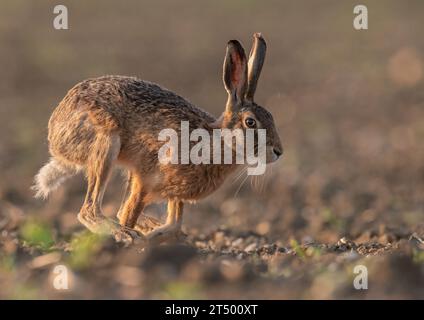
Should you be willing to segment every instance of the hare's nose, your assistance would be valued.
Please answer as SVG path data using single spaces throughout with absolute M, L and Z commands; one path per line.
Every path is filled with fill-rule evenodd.
M 277 148 L 273 148 L 273 151 L 277 157 L 280 157 L 283 153 L 283 151 L 282 150 Z

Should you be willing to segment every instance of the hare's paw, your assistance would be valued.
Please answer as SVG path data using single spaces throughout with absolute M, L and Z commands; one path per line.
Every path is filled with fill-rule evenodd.
M 179 225 L 173 224 L 165 224 L 160 227 L 156 228 L 152 231 L 144 235 L 148 243 L 155 245 L 166 242 L 185 242 L 187 236 L 181 229 Z
M 78 214 L 78 220 L 86 227 L 92 232 L 98 234 L 110 234 L 112 230 L 119 226 L 119 224 L 110 219 L 109 219 L 104 216 L 100 214 L 95 214 L 83 211 Z
M 119 227 L 115 229 L 111 231 L 111 233 L 117 242 L 123 243 L 126 246 L 132 244 L 144 243 L 144 236 L 140 233 L 135 230 L 129 228 L 123 227 Z
M 112 235 L 117 242 L 121 242 L 127 245 L 144 240 L 143 235 L 135 230 L 126 227 L 120 226 L 117 222 L 102 215 L 96 215 L 84 213 L 80 213 L 78 216 L 79 221 L 85 226 L 92 232 L 97 234 L 108 235 Z
M 163 225 L 159 220 L 149 216 L 143 215 L 142 214 L 138 220 L 138 222 L 134 228 L 137 231 L 142 233 L 143 234 L 147 234 L 151 232 L 155 229 L 160 227 Z

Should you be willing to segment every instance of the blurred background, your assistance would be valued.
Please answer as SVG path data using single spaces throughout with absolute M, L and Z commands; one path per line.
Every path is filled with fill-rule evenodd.
M 55 1 L 6 0 L 0 3 L 0 170 L 0 299 L 25 298 L 295 298 L 424 298 L 424 223 L 424 83 L 423 79 L 424 65 L 424 2 L 419 0 L 395 1 L 360 1 L 369 8 L 369 30 L 357 31 L 352 26 L 356 1 L 321 0 L 317 1 L 246 0 L 204 1 L 61 1 L 68 9 L 70 30 L 54 30 L 53 25 Z M 217 116 L 222 112 L 226 99 L 221 74 L 226 42 L 231 39 L 240 39 L 248 53 L 254 32 L 261 32 L 267 40 L 268 52 L 255 100 L 273 113 L 285 150 L 284 158 L 270 167 L 261 179 L 232 178 L 213 195 L 195 205 L 187 205 L 184 225 L 191 245 L 164 246 L 143 252 L 119 247 L 107 239 L 99 239 L 85 232 L 76 217 L 84 197 L 86 185 L 82 176 L 75 177 L 44 203 L 33 199 L 29 188 L 36 171 L 48 160 L 47 125 L 50 114 L 69 89 L 83 79 L 109 74 L 132 75 L 163 85 Z M 123 180 L 117 172 L 110 182 L 104 202 L 104 213 L 112 217 L 117 211 L 123 194 Z M 69 266 L 70 290 L 59 291 L 52 288 L 53 266 L 60 263 Z M 369 290 L 353 290 L 353 266 L 364 263 L 369 268 Z M 162 218 L 166 207 L 160 205 L 147 208 L 146 213 Z

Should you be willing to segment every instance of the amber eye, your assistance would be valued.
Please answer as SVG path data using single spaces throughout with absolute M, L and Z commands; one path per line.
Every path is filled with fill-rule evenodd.
M 247 127 L 252 128 L 256 126 L 256 121 L 252 118 L 249 117 L 245 119 L 245 123 Z

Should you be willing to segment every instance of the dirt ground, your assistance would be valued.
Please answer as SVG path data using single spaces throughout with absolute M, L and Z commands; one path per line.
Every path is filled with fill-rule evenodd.
M 70 30 L 58 31 L 52 28 L 52 2 L 3 1 L 0 5 L 0 68 L 4 79 L 0 85 L 0 299 L 103 299 L 107 298 L 126 299 L 237 299 L 424 299 L 424 82 L 423 1 L 417 1 L 364 1 L 370 12 L 369 31 L 356 31 L 352 27 L 354 1 L 213 1 L 201 4 L 197 1 L 159 1 L 152 3 L 134 0 L 118 7 L 114 1 L 93 1 L 77 5 L 72 1 L 63 1 L 70 11 Z M 268 167 L 265 175 L 255 179 L 235 175 L 207 199 L 185 206 L 184 231 L 189 235 L 184 242 L 143 249 L 137 246 L 124 247 L 111 239 L 92 235 L 78 223 L 77 214 L 83 201 L 86 187 L 83 176 L 73 178 L 46 202 L 33 199 L 30 188 L 34 174 L 48 160 L 47 125 L 50 114 L 69 88 L 85 78 L 109 74 L 136 75 L 174 90 L 215 115 L 222 112 L 226 98 L 221 78 L 222 64 L 226 42 L 232 38 L 240 39 L 248 52 L 254 31 L 261 31 L 268 42 L 268 53 L 258 90 L 257 101 L 273 113 L 285 150 L 284 158 Z M 118 170 L 108 186 L 103 209 L 106 216 L 113 217 L 118 210 L 123 192 L 123 180 Z M 65 266 L 69 280 L 68 290 L 54 289 L 61 265 Z M 164 220 L 165 205 L 159 204 L 147 208 L 145 213 Z M 365 269 L 367 274 L 367 289 L 355 289 L 354 282 Z

